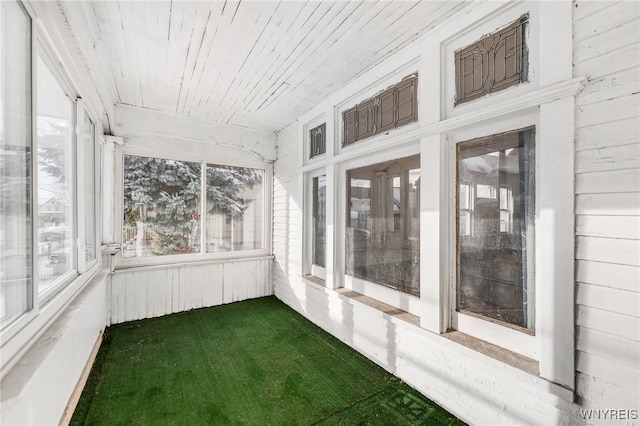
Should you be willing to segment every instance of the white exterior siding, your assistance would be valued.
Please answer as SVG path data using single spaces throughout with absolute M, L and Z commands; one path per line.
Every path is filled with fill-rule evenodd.
M 637 407 L 640 400 L 640 236 L 640 34 L 640 5 L 635 2 L 587 2 L 577 1 L 574 10 L 574 74 L 588 76 L 589 82 L 576 99 L 576 364 L 578 402 L 583 406 L 598 408 L 621 407 Z
M 274 165 L 274 188 L 273 219 L 274 223 L 273 252 L 275 258 L 274 267 L 274 276 L 275 282 L 286 283 L 292 278 L 301 276 L 302 236 L 301 228 L 302 218 L 302 191 L 298 170 L 294 165 L 298 164 L 300 144 L 298 139 L 300 131 L 297 125 L 292 125 L 279 133 L 278 144 L 278 159 Z

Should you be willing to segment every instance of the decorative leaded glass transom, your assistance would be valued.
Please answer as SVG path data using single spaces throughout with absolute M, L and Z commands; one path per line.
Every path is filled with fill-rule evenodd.
M 343 147 L 356 142 L 407 124 L 417 121 L 417 87 L 418 77 L 417 73 L 406 77 L 399 83 L 390 87 L 376 95 L 359 103 L 350 109 L 343 111 Z
M 309 130 L 310 152 L 310 158 L 313 158 L 322 154 L 326 153 L 326 123 L 322 124 Z
M 485 36 L 468 46 L 455 52 L 456 105 L 520 84 L 528 79 L 528 52 L 525 34 L 528 21 L 528 15 L 524 15 L 503 29 Z

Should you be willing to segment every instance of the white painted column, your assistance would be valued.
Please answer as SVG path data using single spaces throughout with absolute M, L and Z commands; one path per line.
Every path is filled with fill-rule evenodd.
M 449 231 L 449 186 L 447 177 L 449 172 L 448 163 L 448 149 L 445 137 L 440 134 L 421 139 L 421 180 L 420 195 L 421 199 L 420 228 L 420 242 L 421 246 L 420 257 L 421 270 L 420 281 L 421 306 L 420 325 L 424 328 L 435 333 L 441 333 L 447 330 L 448 324 L 448 290 L 449 286 L 448 273 Z
M 536 162 L 539 166 L 536 178 L 538 213 L 536 251 L 538 255 L 536 277 L 539 333 L 541 337 L 540 346 L 540 376 L 571 389 L 575 387 L 574 342 L 574 188 L 574 97 L 567 97 L 560 100 L 541 105 L 540 110 L 540 121 Z
M 102 244 L 110 244 L 115 242 L 115 218 L 114 214 L 116 189 L 115 186 L 115 145 L 123 145 L 123 139 L 119 137 L 109 136 L 105 136 L 101 142 L 102 152 L 102 168 L 101 172 L 102 190 L 102 201 L 103 211 L 102 215 L 103 219 L 102 224 Z

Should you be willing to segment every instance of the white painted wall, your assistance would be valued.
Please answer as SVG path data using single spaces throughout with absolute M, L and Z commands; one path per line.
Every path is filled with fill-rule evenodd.
M 0 417 L 0 425 L 57 425 L 63 415 L 68 402 L 79 380 L 96 342 L 103 332 L 107 318 L 107 280 L 106 273 L 100 273 L 93 279 L 61 314 L 3 379 L 0 385 L 1 404 Z
M 292 161 L 301 164 L 304 124 L 321 114 L 332 115 L 332 107 L 357 91 L 345 88 L 278 134 L 279 157 L 274 166 L 274 290 L 277 297 L 320 326 L 364 354 L 467 422 L 477 424 L 608 424 L 600 411 L 590 420 L 584 419 L 580 410 L 635 409 L 635 418 L 629 419 L 630 410 L 618 424 L 637 424 L 640 407 L 640 216 L 640 94 L 639 4 L 635 2 L 577 2 L 573 4 L 573 77 L 588 77 L 588 82 L 576 99 L 575 120 L 575 314 L 575 401 L 571 402 L 567 394 L 550 383 L 418 327 L 387 316 L 376 310 L 302 278 L 303 214 L 302 172 L 313 170 L 314 164 L 291 168 Z M 394 64 L 404 63 L 411 54 L 404 51 L 367 73 L 360 80 L 375 80 Z M 428 124 L 435 117 L 423 109 L 419 112 Z M 407 48 L 415 55 L 421 54 L 417 46 Z M 387 142 L 395 143 L 401 138 L 390 135 Z M 329 163 L 320 159 L 317 168 Z M 568 264 L 562 267 L 572 269 L 574 265 Z
M 108 291 L 110 324 L 118 323 L 161 316 L 173 313 L 220 305 L 253 298 L 268 296 L 273 294 L 272 278 L 272 256 L 267 257 L 203 262 L 134 268 L 117 270 L 112 274 Z
M 589 82 L 576 100 L 576 147 L 575 159 L 576 181 L 576 366 L 578 402 L 584 406 L 600 408 L 609 407 L 638 407 L 640 399 L 640 72 L 640 5 L 636 2 L 599 2 L 577 1 L 574 10 L 574 74 L 588 76 Z

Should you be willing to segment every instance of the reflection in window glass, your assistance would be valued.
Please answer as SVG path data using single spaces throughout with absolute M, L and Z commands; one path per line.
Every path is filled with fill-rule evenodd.
M 124 200 L 123 257 L 129 258 L 200 252 L 200 198 L 201 164 L 191 162 L 125 155 L 124 160 Z
M 73 187 L 74 176 L 72 167 L 73 155 L 73 104 L 39 55 L 37 61 L 37 184 L 38 220 L 38 252 L 39 291 L 41 293 L 53 285 L 55 281 L 65 273 L 75 269 L 73 240 L 74 218 L 72 213 L 74 208 Z
M 32 284 L 32 259 L 31 174 L 31 72 L 31 23 L 27 14 L 16 1 L 1 1 L 0 6 L 0 326 L 3 327 L 13 321 L 30 308 L 29 297 Z
M 412 295 L 419 296 L 419 253 L 420 157 L 416 156 L 385 162 L 347 171 L 347 212 L 346 273 L 355 277 L 390 287 Z
M 248 168 L 217 165 L 208 164 L 207 168 L 206 241 L 206 252 L 222 252 L 258 249 L 263 248 L 263 221 L 264 203 L 263 170 Z
M 459 184 L 458 200 L 459 214 L 458 212 L 459 235 L 464 236 L 472 236 L 472 225 L 473 221 L 472 218 L 473 212 L 472 207 L 474 203 L 470 200 L 474 199 L 474 189 L 471 184 L 463 182 Z
M 326 228 L 326 176 L 323 175 L 318 177 L 313 177 L 313 200 L 312 204 L 313 221 L 312 263 L 318 266 L 325 267 L 325 250 Z
M 533 253 L 534 217 L 534 129 L 525 129 L 458 144 L 458 198 L 457 218 L 459 230 L 458 247 L 458 309 L 468 312 L 528 329 L 533 329 Z M 475 196 L 471 190 L 475 185 Z

